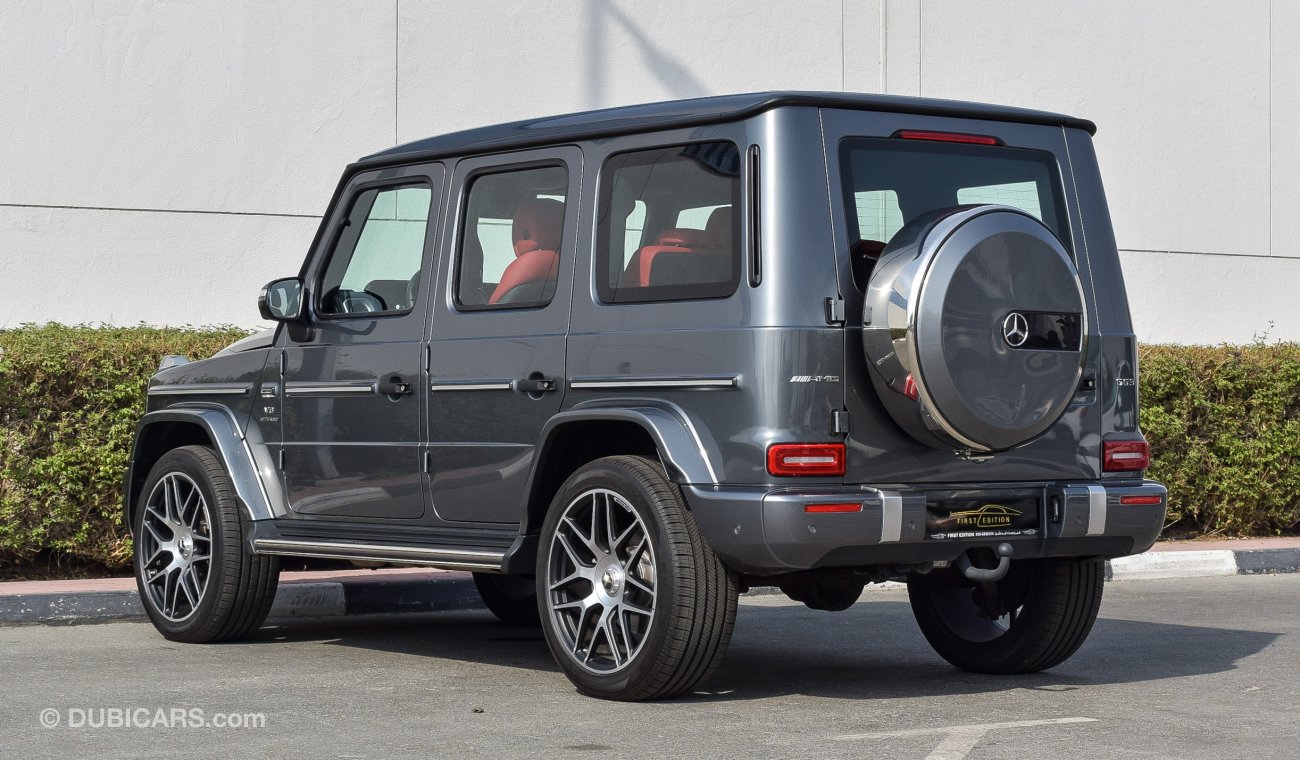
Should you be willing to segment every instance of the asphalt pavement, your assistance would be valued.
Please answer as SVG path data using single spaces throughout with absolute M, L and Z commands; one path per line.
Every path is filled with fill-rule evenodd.
M 434 612 L 478 607 L 480 599 L 472 587 L 460 582 L 469 579 L 468 573 L 416 567 L 281 573 L 271 613 L 273 618 L 318 618 L 398 612 L 409 613 Z M 1107 561 L 1105 569 L 1107 581 L 1116 581 L 1300 572 L 1300 536 L 1257 539 L 1161 541 L 1146 553 Z M 0 582 L 0 626 L 30 624 L 77 624 L 146 619 L 133 577 L 88 579 Z M 775 589 L 758 587 L 749 593 L 762 595 L 776 593 Z
M 912 620 L 904 592 L 875 589 L 844 613 L 814 612 L 775 595 L 743 598 L 733 643 L 717 675 L 698 693 L 668 703 L 624 704 L 596 701 L 577 694 L 556 669 L 537 630 L 501 625 L 482 609 L 281 622 L 244 643 L 200 646 L 169 643 L 142 622 L 121 622 L 87 626 L 14 626 L 1 628 L 0 758 L 334 757 L 535 758 L 882 758 L 948 760 L 987 758 L 1295 758 L 1300 756 L 1300 575 L 1290 573 L 1108 583 L 1100 620 L 1080 652 L 1057 669 L 1033 676 L 991 677 L 956 671 L 931 652 Z

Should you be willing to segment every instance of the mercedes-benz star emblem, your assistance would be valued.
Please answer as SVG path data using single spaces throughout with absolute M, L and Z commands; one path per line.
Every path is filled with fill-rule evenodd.
M 1013 348 L 1022 346 L 1028 340 L 1029 334 L 1028 322 L 1025 316 L 1018 312 L 1011 312 L 1004 320 L 1002 327 L 1003 336 L 1007 344 Z

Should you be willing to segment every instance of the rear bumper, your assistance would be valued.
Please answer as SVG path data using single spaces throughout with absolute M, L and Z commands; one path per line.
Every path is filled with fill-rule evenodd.
M 949 534 L 944 539 L 926 535 L 927 502 L 957 490 L 951 486 L 920 486 L 769 488 L 682 486 L 683 493 L 709 546 L 735 571 L 764 576 L 801 570 L 951 561 L 970 548 L 1012 543 L 1016 558 L 1083 556 L 1114 557 L 1140 553 L 1151 547 L 1163 527 L 1168 492 L 1159 482 L 1137 479 L 1129 481 L 991 484 L 959 487 L 962 494 L 994 500 L 1008 488 L 1024 489 L 1027 485 L 1040 490 L 1038 523 L 1033 535 L 999 536 L 995 531 Z M 838 513 L 816 513 L 805 510 L 811 504 L 857 503 L 861 511 Z M 1124 503 L 1157 498 L 1159 503 Z

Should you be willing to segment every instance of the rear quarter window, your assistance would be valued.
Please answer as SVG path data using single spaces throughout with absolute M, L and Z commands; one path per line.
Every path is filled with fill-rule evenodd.
M 740 278 L 740 155 L 736 146 L 730 142 L 698 143 L 622 153 L 610 157 L 602 171 L 596 251 L 596 292 L 603 303 L 627 303 L 728 297 L 735 292 Z

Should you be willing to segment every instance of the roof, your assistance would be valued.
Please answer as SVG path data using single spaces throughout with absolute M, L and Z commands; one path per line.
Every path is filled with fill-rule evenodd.
M 1041 124 L 1079 128 L 1095 134 L 1096 128 L 1092 122 L 1061 114 L 1021 108 L 938 99 L 831 92 L 806 92 L 773 91 L 695 98 L 605 109 L 525 120 L 476 128 L 418 140 L 365 157 L 358 164 L 386 164 L 453 154 L 481 153 L 539 145 L 565 140 L 589 139 L 657 128 L 676 128 L 743 119 L 780 106 L 830 107 Z

